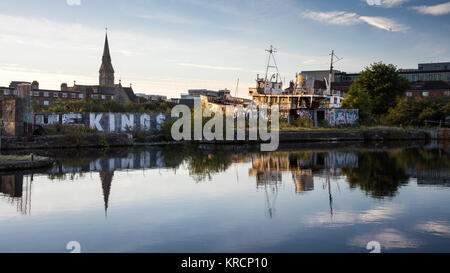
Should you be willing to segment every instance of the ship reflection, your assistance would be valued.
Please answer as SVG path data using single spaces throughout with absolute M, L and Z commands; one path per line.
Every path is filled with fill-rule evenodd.
M 347 167 L 354 168 L 358 168 L 358 154 L 354 152 L 332 152 L 324 153 L 305 151 L 307 152 L 279 152 L 251 155 L 252 168 L 248 171 L 250 177 L 256 177 L 256 185 L 257 189 L 263 189 L 266 196 L 266 207 L 269 217 L 273 217 L 275 210 L 275 205 L 278 194 L 278 188 L 282 183 L 283 173 L 290 173 L 295 187 L 295 194 L 301 194 L 314 190 L 314 181 L 315 177 L 325 178 L 329 197 L 330 207 L 330 214 L 333 214 L 332 203 L 332 198 L 330 182 L 332 177 L 339 176 L 341 168 Z

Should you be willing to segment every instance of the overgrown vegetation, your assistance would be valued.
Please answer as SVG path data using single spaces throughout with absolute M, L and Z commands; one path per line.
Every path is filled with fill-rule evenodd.
M 52 125 L 48 125 L 44 127 L 45 131 L 50 135 L 70 135 L 81 134 L 88 135 L 98 133 L 98 130 L 82 125 L 69 125 L 56 124 Z
M 38 112 L 110 112 L 114 113 L 118 112 L 141 113 L 168 113 L 171 111 L 172 107 L 176 105 L 175 103 L 163 101 L 161 100 L 142 103 L 122 103 L 112 100 L 104 100 L 84 99 L 82 100 L 76 100 L 65 102 L 59 100 L 55 103 L 47 106 L 41 105 L 33 105 L 33 111 Z
M 419 127 L 424 126 L 425 120 L 438 121 L 443 121 L 446 117 L 450 115 L 450 97 L 430 98 L 432 97 L 418 99 L 405 97 L 404 94 L 411 86 L 407 80 L 399 75 L 397 68 L 391 64 L 387 65 L 380 62 L 365 68 L 361 75 L 351 86 L 346 98 L 342 104 L 342 108 L 355 108 L 359 109 L 359 124 L 370 125 L 414 126 Z
M 426 121 L 444 121 L 447 116 L 450 115 L 450 98 L 446 97 L 440 98 L 435 98 L 430 97 L 426 98 L 415 99 L 407 98 L 401 99 L 395 107 L 391 108 L 386 116 L 386 121 L 388 124 L 405 126 L 421 126 L 425 125 Z M 440 125 L 436 123 L 435 125 Z
M 31 161 L 31 155 L 0 155 L 0 163 L 10 162 L 27 161 Z M 43 157 L 37 156 L 36 155 L 32 158 L 35 160 L 39 160 L 43 159 Z

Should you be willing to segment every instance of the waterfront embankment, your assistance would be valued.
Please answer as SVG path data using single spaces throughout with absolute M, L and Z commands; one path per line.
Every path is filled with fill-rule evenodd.
M 30 140 L 25 138 L 6 137 L 2 138 L 2 150 L 17 150 L 50 149 L 85 148 L 119 147 L 126 146 L 155 146 L 179 144 L 189 143 L 208 144 L 232 144 L 237 145 L 259 143 L 260 141 L 178 141 L 157 141 L 143 142 L 133 139 L 132 134 L 120 133 L 94 133 L 76 136 L 72 135 L 58 135 L 38 136 L 34 137 Z M 331 129 L 321 130 L 319 129 L 291 131 L 280 131 L 279 141 L 281 143 L 337 142 L 353 142 L 390 141 L 411 141 L 450 140 L 450 130 L 446 128 L 436 129 L 411 129 L 389 128 L 381 128 L 379 129 Z
M 0 172 L 6 171 L 31 169 L 42 168 L 51 166 L 54 162 L 54 160 L 50 158 L 46 157 L 31 155 L 0 155 Z
M 133 146 L 134 141 L 130 134 L 122 133 L 92 133 L 94 134 L 72 135 L 59 135 L 35 136 L 30 139 L 23 137 L 2 137 L 1 146 L 1 150 L 9 150 L 54 149 L 79 148 L 93 148 L 110 147 Z

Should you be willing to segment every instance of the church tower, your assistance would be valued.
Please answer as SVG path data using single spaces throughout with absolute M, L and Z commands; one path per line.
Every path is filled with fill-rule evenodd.
M 111 62 L 111 58 L 110 54 L 109 49 L 107 34 L 106 33 L 104 48 L 102 59 L 102 63 L 99 72 L 99 82 L 100 86 L 110 85 L 114 85 L 114 70 Z

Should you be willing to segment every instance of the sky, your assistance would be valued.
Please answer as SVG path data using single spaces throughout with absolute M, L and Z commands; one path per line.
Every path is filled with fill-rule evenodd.
M 254 87 L 257 73 L 264 74 L 267 58 L 266 50 L 272 45 L 277 49 L 276 58 L 281 76 L 287 82 L 295 78 L 295 72 L 329 69 L 330 55 L 332 49 L 341 60 L 335 64 L 335 69 L 348 72 L 359 72 L 371 63 L 380 61 L 394 64 L 399 68 L 417 68 L 417 63 L 450 61 L 450 2 L 443 0 L 350 0 L 346 1 L 318 0 L 141 0 L 1 0 L 0 5 L 0 86 L 8 86 L 11 81 L 39 81 L 41 89 L 59 89 L 61 82 L 83 84 L 98 84 L 98 71 L 100 67 L 106 26 L 116 81 L 128 87 L 131 83 L 136 93 L 156 94 L 178 97 L 189 89 L 200 88 L 216 90 L 227 88 L 235 95 L 238 80 L 238 97 L 247 97 L 248 87 Z

